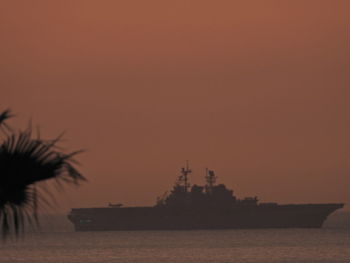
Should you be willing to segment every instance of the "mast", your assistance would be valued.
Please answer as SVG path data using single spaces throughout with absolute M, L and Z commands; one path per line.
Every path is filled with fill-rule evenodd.
M 189 162 L 190 161 L 186 160 L 186 167 L 182 167 L 181 172 L 182 175 L 180 176 L 179 181 L 182 182 L 183 182 L 184 191 L 187 193 L 188 191 L 188 187 L 189 189 L 190 185 L 188 182 L 188 175 L 192 172 L 190 168 L 189 167 Z
M 213 170 L 208 170 L 208 168 L 206 168 L 206 173 L 205 177 L 206 181 L 206 189 L 208 193 L 211 193 L 212 191 L 212 189 L 216 182 L 217 176 L 215 176 L 215 174 Z

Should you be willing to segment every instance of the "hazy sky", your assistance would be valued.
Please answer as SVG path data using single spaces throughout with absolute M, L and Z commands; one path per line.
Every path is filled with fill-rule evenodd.
M 277 201 L 281 203 L 312 202 L 350 202 L 350 0 L 232 1 L 176 0 L 138 1 L 31 1 L 1 0 L 0 7 L 0 110 L 10 107 L 18 116 L 10 122 L 14 126 L 24 127 L 30 118 L 39 125 L 43 136 L 51 138 L 66 130 L 64 146 L 67 150 L 87 149 L 79 158 L 81 170 L 90 181 L 77 189 L 69 188 L 59 198 L 62 208 L 100 206 L 112 202 L 120 202 L 126 205 L 152 205 L 158 196 L 171 188 L 182 165 L 188 158 L 194 172 L 190 178 L 192 183 L 203 183 L 204 167 L 214 169 L 219 177 L 219 181 L 234 189 L 238 197 L 257 195 L 262 201 Z

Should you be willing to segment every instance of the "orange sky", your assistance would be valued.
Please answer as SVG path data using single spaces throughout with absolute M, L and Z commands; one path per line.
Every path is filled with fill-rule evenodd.
M 88 151 L 80 156 L 81 169 L 90 182 L 77 189 L 69 188 L 59 198 L 62 209 L 104 205 L 108 202 L 119 202 L 129 205 L 153 205 L 157 196 L 170 188 L 186 159 L 190 160 L 194 172 L 190 179 L 194 183 L 202 183 L 205 166 L 215 170 L 221 182 L 234 189 L 239 197 L 256 195 L 263 201 L 277 201 L 282 203 L 305 202 L 350 202 L 350 2 L 346 0 L 328 1 L 241 1 L 165 0 L 149 1 L 8 1 L 2 0 L 0 11 L 0 110 L 9 107 L 19 116 L 10 123 L 24 128 L 29 118 L 41 127 L 42 134 L 50 138 L 66 130 L 64 146 L 71 150 L 83 148 Z

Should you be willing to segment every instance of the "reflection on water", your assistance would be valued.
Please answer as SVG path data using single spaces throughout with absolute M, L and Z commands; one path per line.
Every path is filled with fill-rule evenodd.
M 348 225 L 350 221 L 350 213 L 338 213 L 326 222 L 325 227 L 321 229 L 287 229 L 233 230 L 179 231 L 131 231 L 109 232 L 72 232 L 72 228 L 66 220 L 62 220 L 58 217 L 46 219 L 51 222 L 51 229 L 44 225 L 42 233 L 28 233 L 25 238 L 17 241 L 10 240 L 0 247 L 1 258 L 0 262 L 82 262 L 86 263 L 97 262 L 178 262 L 187 262 L 191 263 L 204 262 L 247 262 L 252 263 L 259 262 L 315 262 L 319 263 L 332 262 L 350 262 L 350 229 Z M 52 225 L 57 229 L 52 231 Z

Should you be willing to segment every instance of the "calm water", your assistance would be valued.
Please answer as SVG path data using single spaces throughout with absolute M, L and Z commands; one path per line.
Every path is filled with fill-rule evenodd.
M 183 263 L 212 262 L 222 263 L 233 262 L 247 262 L 251 263 L 272 262 L 313 262 L 317 263 L 334 262 L 350 262 L 350 213 L 337 213 L 328 220 L 324 228 L 320 229 L 279 229 L 257 230 L 228 230 L 196 231 L 133 231 L 111 232 L 73 232 L 70 225 L 64 220 L 46 220 L 51 222 L 51 228 L 46 228 L 40 233 L 28 233 L 25 238 L 17 241 L 11 240 L 1 244 L 0 251 L 0 262 L 80 262 L 84 263 L 99 262 L 135 262 L 139 263 L 164 262 L 179 262 Z

